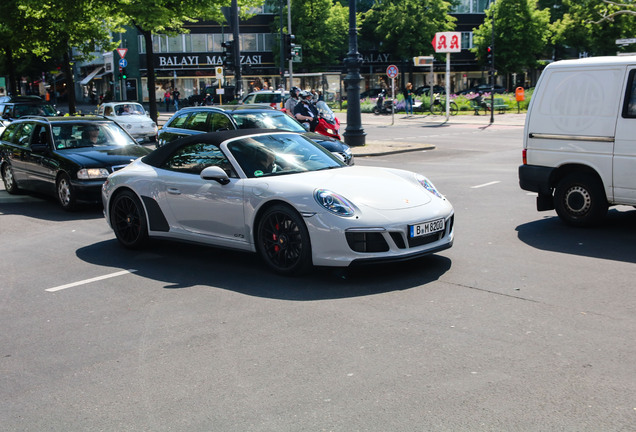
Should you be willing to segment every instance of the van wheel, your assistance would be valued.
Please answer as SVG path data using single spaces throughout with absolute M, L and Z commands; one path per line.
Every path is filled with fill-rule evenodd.
M 575 173 L 567 176 L 558 183 L 555 191 L 554 200 L 555 208 L 560 218 L 569 225 L 576 226 L 591 226 L 600 222 L 606 214 L 608 209 L 608 203 L 601 182 L 594 177 L 590 175 L 579 173 Z

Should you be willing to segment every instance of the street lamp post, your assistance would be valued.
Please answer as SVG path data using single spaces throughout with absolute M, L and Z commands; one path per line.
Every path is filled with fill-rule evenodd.
M 361 122 L 360 97 L 360 81 L 362 78 L 360 74 L 360 69 L 362 62 L 362 57 L 358 51 L 357 42 L 356 19 L 356 0 L 349 0 L 349 51 L 344 62 L 348 72 L 344 79 L 347 90 L 347 126 L 343 135 L 346 143 L 350 146 L 364 146 L 366 133 L 363 130 Z

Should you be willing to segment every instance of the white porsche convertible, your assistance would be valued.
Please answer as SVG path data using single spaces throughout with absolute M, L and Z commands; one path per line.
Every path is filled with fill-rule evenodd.
M 253 129 L 200 134 L 171 142 L 109 176 L 103 187 L 104 214 L 120 243 L 127 248 L 141 248 L 150 237 L 182 240 L 258 253 L 269 267 L 279 274 L 300 274 L 315 266 L 345 267 L 354 264 L 411 259 L 452 247 L 454 235 L 454 211 L 452 206 L 425 176 L 408 171 L 374 167 L 349 166 L 331 153 L 301 134 Z

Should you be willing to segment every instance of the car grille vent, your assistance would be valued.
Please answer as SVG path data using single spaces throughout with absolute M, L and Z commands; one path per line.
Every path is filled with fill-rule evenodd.
M 408 239 L 409 246 L 410 248 L 415 247 L 421 246 L 427 244 L 432 243 L 439 240 L 443 238 L 445 230 L 439 232 L 428 235 Z
M 114 172 L 119 170 L 127 166 L 128 165 L 116 165 L 118 166 L 113 166 L 111 167 L 111 171 Z
M 397 232 L 390 232 L 391 237 L 394 242 L 398 248 L 403 249 L 407 248 L 406 247 L 402 234 L 403 233 Z
M 356 252 L 385 252 L 389 250 L 389 246 L 381 233 L 346 232 L 346 238 L 350 248 Z

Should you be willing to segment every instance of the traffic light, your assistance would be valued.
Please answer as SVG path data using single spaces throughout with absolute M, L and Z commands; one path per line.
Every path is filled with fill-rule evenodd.
M 127 77 L 126 69 L 125 67 L 121 69 L 121 78 L 125 80 Z
M 291 34 L 284 34 L 284 48 L 285 60 L 293 60 L 296 54 L 295 49 L 295 35 Z
M 221 44 L 223 51 L 223 64 L 224 68 L 229 69 L 233 69 L 235 65 L 234 60 L 234 41 L 226 41 Z
M 492 64 L 493 52 L 492 48 L 493 47 L 489 46 L 487 48 L 487 63 Z

